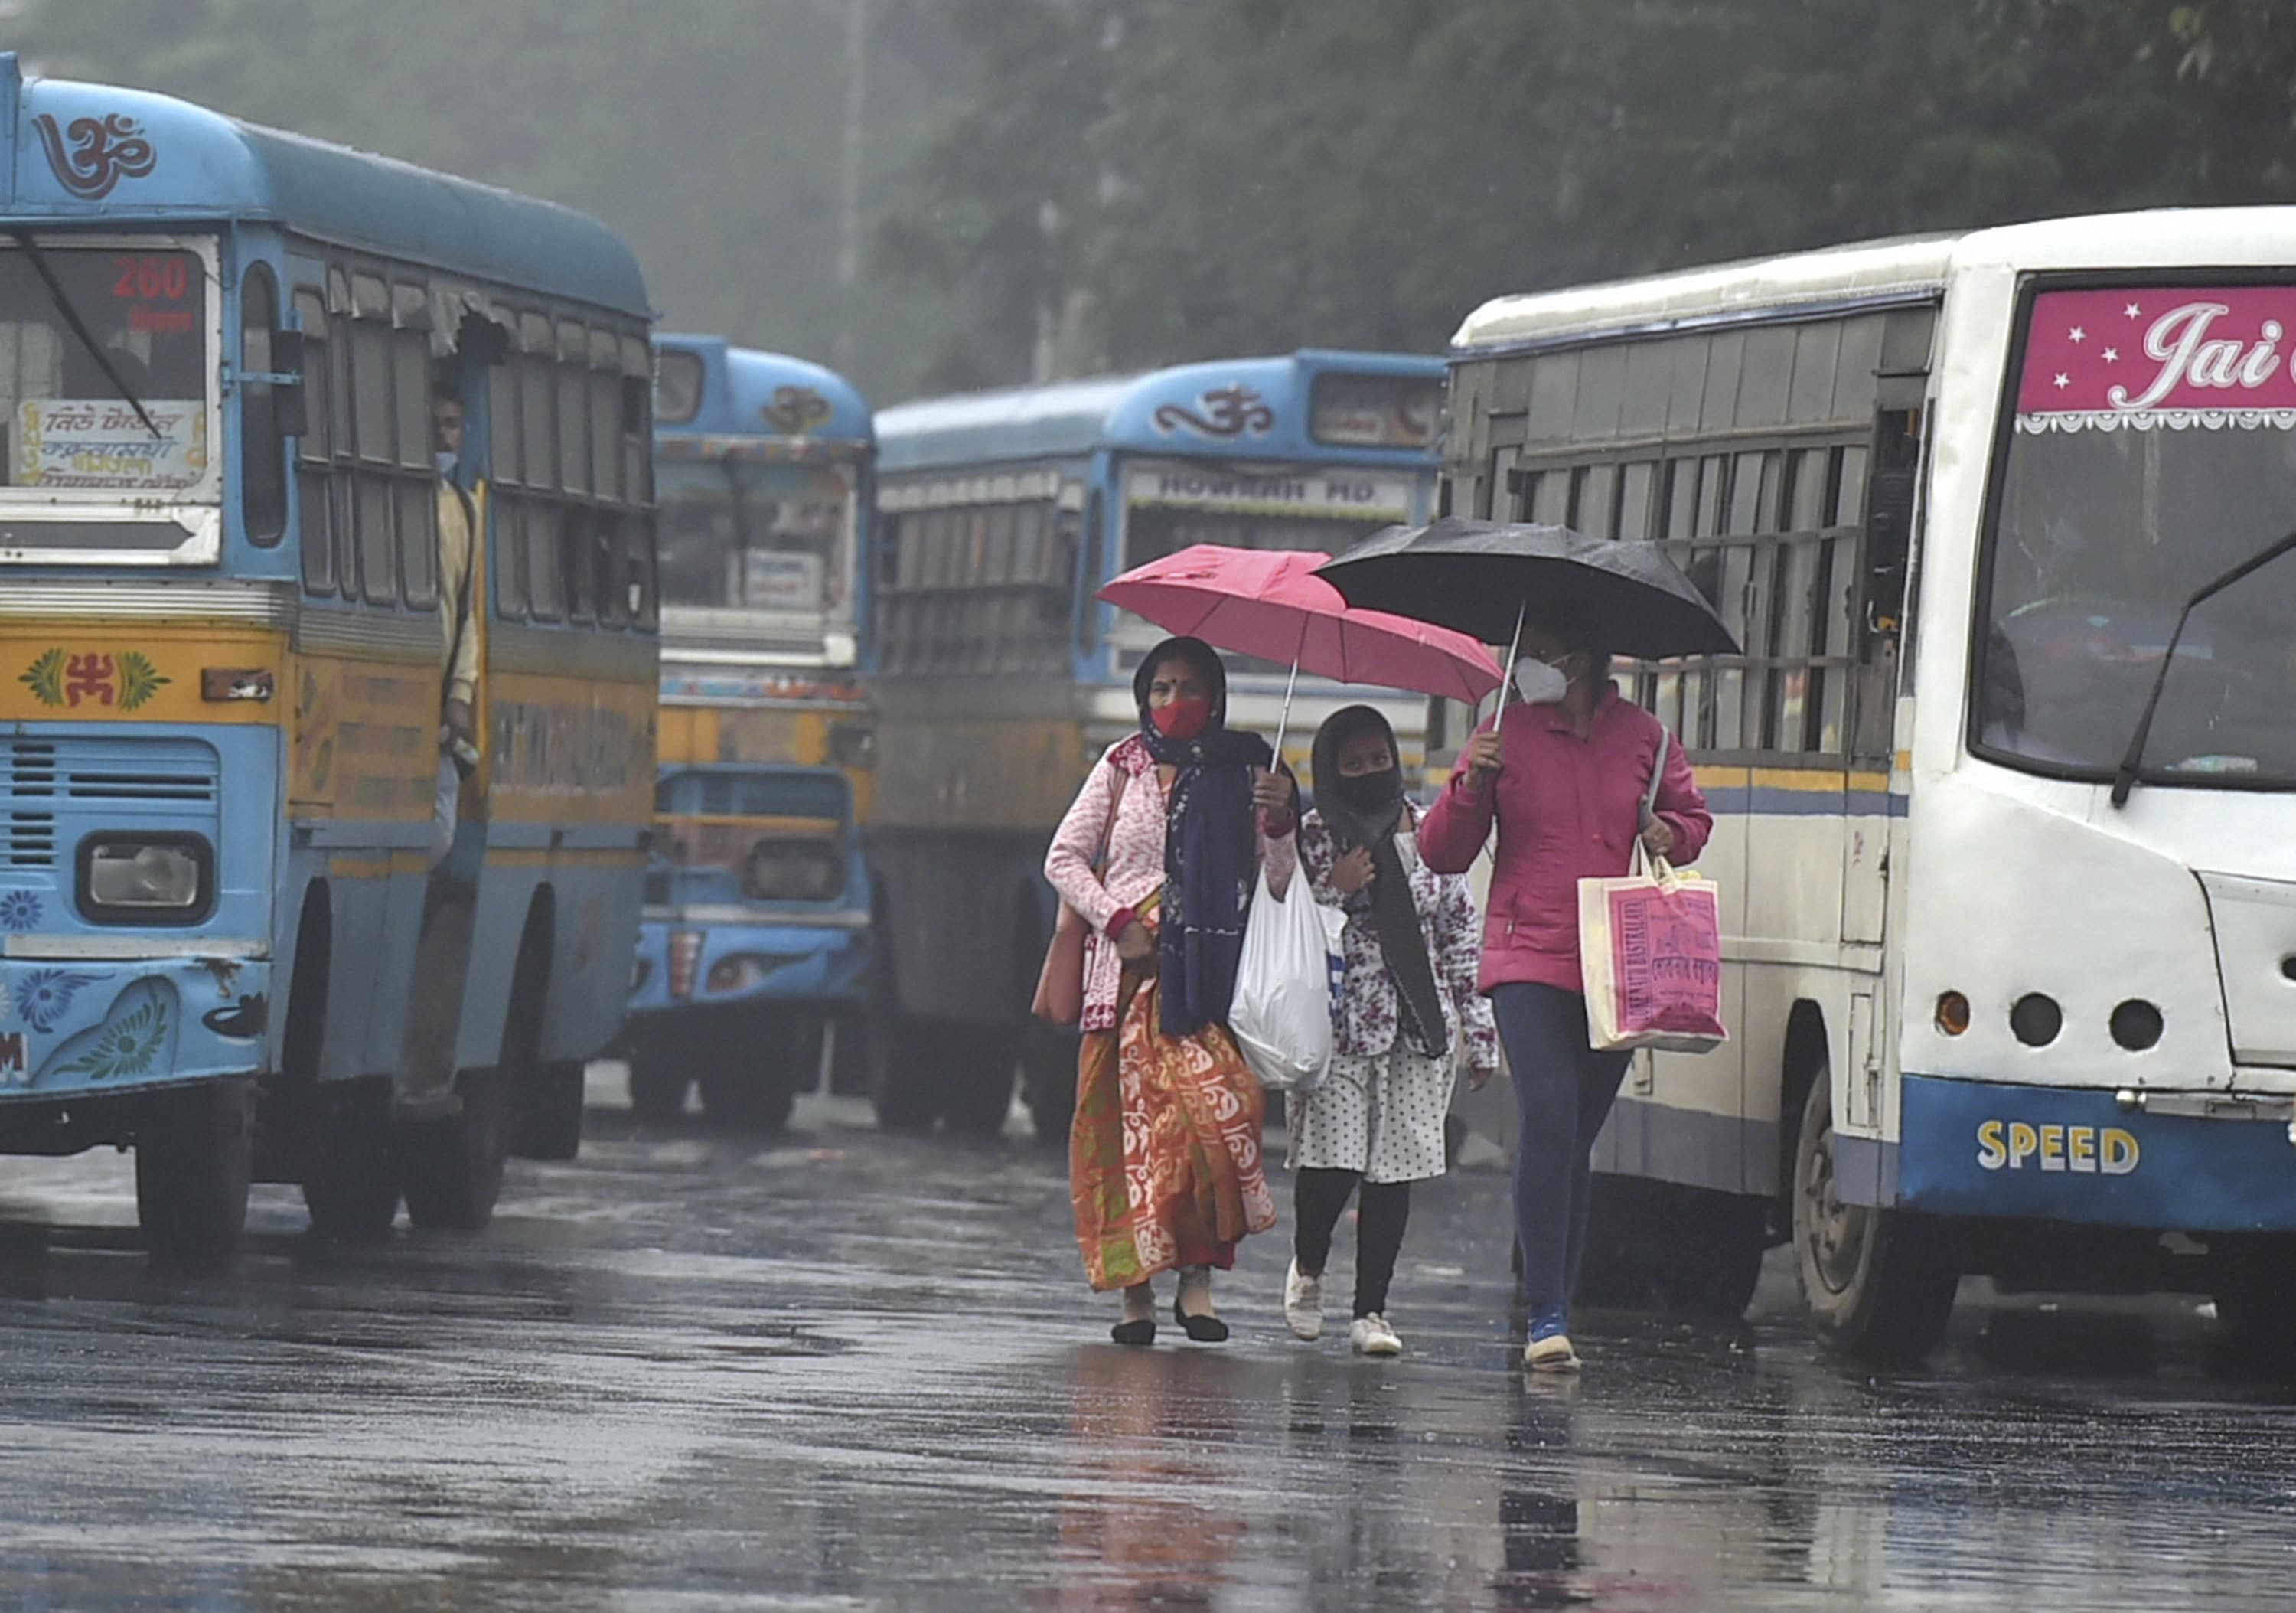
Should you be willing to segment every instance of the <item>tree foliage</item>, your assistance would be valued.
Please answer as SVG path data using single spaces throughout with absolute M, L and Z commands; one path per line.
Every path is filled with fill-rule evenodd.
M 32 70 L 159 89 L 245 118 L 407 159 L 573 205 L 613 225 L 638 250 L 668 328 L 710 331 L 844 365 L 874 391 L 906 390 L 947 314 L 939 297 L 863 279 L 841 288 L 837 278 L 851 0 L 688 0 L 637 9 L 614 0 L 375 0 L 315 6 L 306 0 L 33 0 L 14 21 L 12 41 Z M 942 69 L 948 45 L 936 7 L 913 0 L 869 0 L 864 161 L 875 185 L 914 142 L 917 124 L 953 91 Z
M 980 86 L 919 153 L 910 182 L 937 205 L 902 215 L 891 259 L 927 284 L 986 286 L 1006 308 L 996 325 L 962 333 L 939 366 L 950 381 L 1017 380 L 1037 366 L 1072 371 L 1308 343 L 1439 349 L 1470 308 L 1495 293 L 1836 242 L 2123 206 L 2277 197 L 2285 167 L 2254 148 L 2259 131 L 2286 133 L 2296 29 L 2276 6 L 2246 0 L 979 0 L 969 23 Z M 1030 311 L 1060 338 L 1048 351 L 1012 339 Z M 1057 61 L 1029 47 L 1047 32 L 1062 40 Z M 986 218 L 1002 221 L 994 236 L 952 226 Z

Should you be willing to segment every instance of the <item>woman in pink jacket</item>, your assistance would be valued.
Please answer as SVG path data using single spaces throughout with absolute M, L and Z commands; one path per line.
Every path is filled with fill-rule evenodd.
M 1703 849 L 1713 823 L 1678 745 L 1668 742 L 1653 814 L 1643 822 L 1643 802 L 1665 733 L 1657 718 L 1620 697 L 1608 675 L 1610 655 L 1553 627 L 1525 625 L 1514 679 L 1522 702 L 1507 705 L 1470 740 L 1447 786 L 1420 825 L 1419 847 L 1427 865 L 1440 873 L 1466 873 L 1496 823 L 1497 835 L 1479 983 L 1492 1000 L 1521 1115 L 1513 1189 L 1530 1327 L 1523 1363 L 1531 1370 L 1572 1371 L 1580 1364 L 1568 1334 L 1568 1306 L 1583 1256 L 1591 1196 L 1591 1151 L 1617 1094 L 1629 1056 L 1591 1050 L 1578 952 L 1577 881 L 1628 873 L 1637 837 L 1652 853 L 1686 865 Z
M 1259 865 L 1280 894 L 1296 865 L 1292 817 L 1297 788 L 1258 736 L 1227 730 L 1225 669 L 1207 644 L 1182 637 L 1152 649 L 1134 679 L 1140 728 L 1103 755 L 1056 832 L 1044 867 L 1048 881 L 1088 925 L 1077 1105 L 1070 1136 L 1071 1204 L 1088 1280 L 1096 1290 L 1121 1289 L 1124 1312 L 1111 1334 L 1118 1344 L 1146 1346 L 1156 1337 L 1152 1279 L 1164 1271 L 1180 1271 L 1174 1318 L 1191 1340 L 1217 1344 L 1229 1334 L 1211 1304 L 1211 1270 L 1231 1268 L 1241 1237 L 1273 1227 L 1276 1214 L 1259 1156 L 1264 1097 L 1226 1027 Z

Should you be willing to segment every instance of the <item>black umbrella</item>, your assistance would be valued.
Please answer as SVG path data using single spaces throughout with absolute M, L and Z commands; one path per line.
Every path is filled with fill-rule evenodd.
M 1384 611 L 1464 632 L 1489 645 L 1513 644 L 1522 615 L 1583 638 L 1594 648 L 1643 660 L 1742 653 L 1712 606 L 1657 542 L 1597 540 L 1557 525 L 1495 523 L 1446 516 L 1423 526 L 1390 526 L 1317 571 L 1351 605 Z

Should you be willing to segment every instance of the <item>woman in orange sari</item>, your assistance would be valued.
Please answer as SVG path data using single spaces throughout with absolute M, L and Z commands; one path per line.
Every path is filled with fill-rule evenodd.
M 1135 675 L 1140 728 L 1099 761 L 1056 833 L 1046 863 L 1046 878 L 1088 925 L 1078 1097 L 1070 1140 L 1071 1198 L 1086 1276 L 1096 1291 L 1122 1290 L 1124 1313 L 1111 1333 L 1119 1344 L 1149 1345 L 1157 1332 L 1152 1278 L 1168 1270 L 1180 1272 L 1174 1319 L 1194 1341 L 1224 1342 L 1229 1331 L 1212 1309 L 1210 1271 L 1230 1269 L 1241 1238 L 1275 1225 L 1276 1210 L 1262 1169 L 1259 1138 L 1264 1097 L 1225 1027 L 1259 862 L 1280 892 L 1297 862 L 1292 835 L 1297 788 L 1260 738 L 1226 728 L 1226 673 L 1215 652 L 1193 638 L 1159 644 Z

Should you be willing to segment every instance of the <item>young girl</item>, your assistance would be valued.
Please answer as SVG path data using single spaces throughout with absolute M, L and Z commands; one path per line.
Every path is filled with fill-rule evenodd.
M 1404 1346 L 1385 1319 L 1388 1289 L 1408 1219 L 1410 1182 L 1443 1174 L 1446 1165 L 1444 1124 L 1452 1094 L 1456 1049 L 1463 1044 L 1478 1090 L 1498 1066 L 1498 1045 L 1490 1004 L 1476 992 L 1480 919 L 1464 878 L 1439 876 L 1419 857 L 1391 727 L 1374 708 L 1355 705 L 1334 713 L 1320 728 L 1312 752 L 1316 804 L 1300 824 L 1298 852 L 1317 901 L 1346 910 L 1347 978 L 1332 1068 L 1319 1089 L 1287 1099 L 1298 1230 L 1284 1294 L 1285 1319 L 1297 1337 L 1314 1340 L 1323 1330 L 1321 1281 L 1336 1222 L 1351 1192 L 1360 1192 L 1352 1348 L 1365 1355 L 1397 1356 Z

